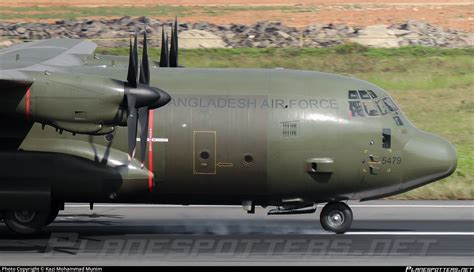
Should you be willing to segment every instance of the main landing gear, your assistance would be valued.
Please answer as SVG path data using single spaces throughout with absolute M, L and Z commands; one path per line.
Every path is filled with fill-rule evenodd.
M 16 233 L 25 235 L 39 232 L 42 228 L 48 225 L 53 222 L 56 218 L 59 212 L 60 208 L 54 205 L 50 210 L 37 211 L 31 210 L 22 210 L 8 211 L 4 212 L 3 217 L 4 222 L 9 230 Z
M 349 206 L 342 202 L 328 202 L 324 207 L 320 215 L 320 222 L 322 226 L 326 231 L 330 231 L 339 234 L 341 234 L 349 230 L 353 219 L 353 215 L 351 210 Z

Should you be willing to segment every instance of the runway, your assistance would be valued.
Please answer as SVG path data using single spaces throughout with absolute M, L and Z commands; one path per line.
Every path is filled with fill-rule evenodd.
M 102 205 L 96 205 L 92 212 L 88 205 L 68 204 L 55 221 L 40 234 L 32 237 L 22 238 L 11 233 L 2 225 L 0 229 L 0 264 L 5 265 L 186 265 L 236 265 L 373 265 L 474 265 L 474 201 L 383 201 L 349 203 L 355 215 L 351 230 L 342 236 L 323 231 L 318 221 L 321 205 L 315 214 L 266 216 L 267 209 L 257 208 L 255 214 L 248 214 L 239 207 L 215 206 L 206 207 L 200 206 Z

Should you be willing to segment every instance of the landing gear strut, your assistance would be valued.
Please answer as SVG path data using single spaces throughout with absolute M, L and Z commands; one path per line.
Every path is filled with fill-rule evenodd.
M 320 217 L 320 221 L 322 226 L 326 231 L 330 231 L 339 234 L 346 232 L 350 227 L 353 219 L 353 215 L 351 209 L 347 204 L 340 202 L 331 202 L 326 204 L 321 212 Z

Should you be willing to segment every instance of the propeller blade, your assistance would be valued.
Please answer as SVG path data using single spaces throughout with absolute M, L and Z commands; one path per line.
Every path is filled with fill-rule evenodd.
M 127 80 L 130 85 L 131 86 L 135 88 L 137 85 L 136 76 L 137 70 L 136 72 L 137 68 L 135 65 L 135 58 L 132 46 L 132 40 L 130 36 L 129 62 L 128 65 L 128 69 Z
M 139 70 L 139 64 L 138 47 L 138 34 L 136 30 L 134 37 L 133 56 L 134 54 L 134 66 L 136 67 L 135 70 L 135 82 L 139 81 L 138 80 Z
M 170 59 L 170 67 L 178 67 L 178 26 L 177 19 L 176 17 L 172 32 L 171 40 Z
M 140 160 L 142 163 L 142 167 L 145 160 L 146 150 L 147 145 L 148 127 L 149 115 L 149 111 L 147 107 L 143 107 L 138 109 L 139 118 L 140 134 Z
M 143 43 L 142 62 L 141 64 L 139 84 L 149 85 L 150 81 L 150 74 L 148 56 L 147 44 L 147 40 L 146 27 L 145 29 Z
M 136 142 L 137 130 L 138 121 L 137 123 L 138 116 L 137 107 L 136 109 L 135 104 L 136 100 L 134 95 L 129 95 L 128 94 L 127 99 L 129 114 L 127 121 L 128 131 L 128 150 L 129 160 L 133 160 L 135 153 Z
M 162 29 L 162 39 L 161 50 L 159 67 L 169 67 L 169 54 L 168 39 L 167 35 L 164 30 L 164 26 Z

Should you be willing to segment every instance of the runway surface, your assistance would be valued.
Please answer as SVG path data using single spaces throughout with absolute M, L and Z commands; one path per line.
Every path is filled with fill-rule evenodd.
M 184 207 L 179 206 L 119 205 L 96 205 L 92 212 L 87 205 L 69 204 L 52 225 L 48 226 L 41 234 L 32 237 L 22 238 L 11 233 L 2 225 L 0 229 L 0 264 L 5 265 L 211 265 L 243 264 L 258 265 L 262 264 L 279 265 L 431 265 L 474 265 L 474 201 L 373 201 L 366 203 L 349 203 L 353 210 L 354 220 L 350 232 L 343 235 L 337 235 L 323 231 L 318 221 L 321 205 L 315 214 L 267 216 L 264 208 L 257 209 L 255 214 L 247 214 L 239 207 L 198 206 Z

